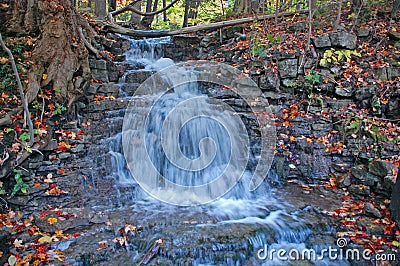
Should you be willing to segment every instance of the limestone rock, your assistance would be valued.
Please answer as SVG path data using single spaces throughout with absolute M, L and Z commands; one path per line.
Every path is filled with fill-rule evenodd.
M 280 76 L 282 79 L 289 78 L 296 78 L 297 76 L 298 67 L 297 64 L 297 59 L 286 59 L 288 60 L 283 60 L 278 62 L 278 68 Z
M 325 48 L 330 47 L 332 46 L 331 41 L 328 35 L 324 35 L 326 36 L 315 37 L 317 38 L 312 38 L 313 43 L 316 48 Z
M 365 213 L 368 214 L 369 214 L 377 218 L 381 218 L 382 216 L 379 210 L 371 203 L 366 203 L 365 206 Z
M 352 50 L 356 48 L 357 42 L 357 36 L 353 34 L 345 32 L 334 32 L 329 35 L 332 46 L 336 47 L 341 48 Z
M 371 162 L 368 166 L 368 171 L 373 174 L 381 177 L 385 177 L 386 176 L 392 172 L 392 170 L 398 170 L 395 168 L 397 167 L 392 164 L 388 162 L 380 160 L 378 160 Z

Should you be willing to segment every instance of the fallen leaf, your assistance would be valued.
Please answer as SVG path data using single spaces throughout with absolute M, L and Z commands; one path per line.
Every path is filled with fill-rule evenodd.
M 57 222 L 58 221 L 57 218 L 48 218 L 47 220 L 50 225 L 51 225 Z

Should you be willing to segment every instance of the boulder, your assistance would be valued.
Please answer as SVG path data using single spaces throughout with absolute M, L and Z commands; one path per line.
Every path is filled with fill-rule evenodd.
M 381 218 L 382 216 L 382 214 L 380 212 L 373 204 L 368 202 L 368 203 L 365 204 L 365 213 L 374 216 L 372 217 Z
M 341 48 L 352 50 L 356 48 L 357 42 L 357 36 L 353 34 L 345 32 L 333 32 L 332 34 L 331 32 L 329 36 L 332 46 L 336 47 Z
M 400 39 L 400 32 L 389 32 L 388 35 L 389 38 L 395 41 L 399 41 Z
M 353 92 L 352 88 L 346 88 L 336 87 L 335 90 L 335 94 L 339 96 L 349 98 L 347 97 L 352 97 L 353 93 Z
M 292 32 L 301 32 L 305 31 L 308 27 L 308 23 L 306 22 L 296 22 L 289 26 L 289 31 Z
M 154 73 L 152 71 L 144 70 L 137 70 L 127 75 L 125 81 L 127 83 L 137 83 L 141 84 L 142 83 Z
M 396 171 L 398 169 L 394 165 L 388 162 L 380 160 L 378 160 L 371 162 L 368 166 L 368 171 L 373 174 L 377 176 L 384 177 L 390 174 L 391 174 L 392 170 Z
M 278 68 L 281 79 L 290 78 L 295 78 L 297 77 L 298 65 L 297 67 L 298 60 L 296 59 L 288 59 L 286 60 L 278 61 Z
M 313 43 L 316 48 L 325 48 L 330 47 L 332 46 L 331 41 L 328 35 L 324 35 L 326 36 L 315 37 L 317 38 L 312 38 Z
M 357 36 L 360 37 L 368 37 L 370 33 L 370 29 L 368 28 L 359 28 L 357 31 Z

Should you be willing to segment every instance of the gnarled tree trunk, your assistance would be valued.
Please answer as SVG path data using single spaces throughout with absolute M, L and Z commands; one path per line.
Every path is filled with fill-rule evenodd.
M 31 61 L 36 62 L 28 74 L 28 82 L 26 90 L 26 95 L 28 102 L 34 101 L 40 88 L 41 87 L 47 86 L 58 91 L 57 96 L 61 102 L 67 103 L 69 107 L 73 101 L 79 95 L 90 78 L 90 71 L 88 63 L 88 52 L 81 37 L 79 35 L 79 29 L 82 28 L 85 30 L 89 28 L 87 21 L 78 14 L 71 4 L 71 0 L 0 0 L 0 6 L 4 7 L 0 11 L 0 17 L 5 17 L 5 23 L 0 25 L 0 31 L 13 35 L 19 32 L 29 32 L 38 34 L 38 40 L 33 51 Z M 73 77 L 78 74 L 84 79 L 78 79 L 82 82 L 73 83 Z M 42 79 L 42 74 L 47 74 L 46 79 Z

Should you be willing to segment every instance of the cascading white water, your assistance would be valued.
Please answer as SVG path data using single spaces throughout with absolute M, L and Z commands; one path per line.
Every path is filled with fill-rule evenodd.
M 295 246 L 301 250 L 306 247 L 304 242 L 313 233 L 308 222 L 294 214 L 290 214 L 286 211 L 287 205 L 281 196 L 268 186 L 266 182 L 254 192 L 248 191 L 253 169 L 246 168 L 242 177 L 232 190 L 214 202 L 202 206 L 180 207 L 162 203 L 150 197 L 145 193 L 136 193 L 137 197 L 121 205 L 130 206 L 121 215 L 131 215 L 134 221 L 145 227 L 142 237 L 149 239 L 150 243 L 157 237 L 164 237 L 168 240 L 165 249 L 160 254 L 175 265 L 185 265 L 189 260 L 192 265 L 241 265 L 247 262 L 251 264 L 278 265 L 278 261 L 261 261 L 257 259 L 255 251 L 267 243 L 276 249 Z M 207 91 L 213 91 L 212 84 L 205 84 L 197 82 L 182 82 L 186 85 L 172 87 L 165 93 L 158 95 L 139 95 L 134 99 L 137 104 L 129 111 L 135 119 L 131 119 L 129 128 L 145 127 L 143 133 L 129 132 L 129 143 L 137 144 L 144 136 L 146 151 L 135 150 L 126 159 L 143 166 L 145 158 L 150 160 L 155 171 L 143 170 L 142 175 L 148 175 L 150 181 L 159 182 L 157 174 L 161 175 L 167 180 L 183 186 L 198 186 L 211 181 L 226 169 L 232 156 L 244 157 L 249 156 L 255 160 L 259 154 L 254 154 L 247 150 L 235 150 L 230 139 L 236 137 L 229 134 L 229 127 L 218 122 L 225 119 L 219 105 L 208 99 Z M 172 60 L 163 58 L 162 46 L 168 39 L 159 40 L 131 40 L 132 48 L 127 54 L 127 61 L 134 66 L 140 64 L 141 68 L 157 71 L 172 64 Z M 128 170 L 122 148 L 122 134 L 118 133 L 108 140 L 112 162 L 112 173 L 119 186 L 135 186 L 139 191 L 139 186 Z M 184 190 L 169 194 L 168 197 L 177 197 L 187 199 L 187 206 L 203 197 L 208 197 L 214 193 L 210 190 L 208 195 L 198 195 Z M 196 72 L 175 73 L 177 79 L 195 80 Z M 181 157 L 198 161 L 185 169 L 179 166 Z M 332 264 L 326 261 L 315 261 L 315 265 L 346 265 L 348 262 L 336 261 Z M 166 185 L 158 182 L 156 187 L 161 189 Z M 147 117 L 148 105 L 154 103 Z M 176 105 L 181 107 L 180 112 L 174 112 Z M 250 139 L 250 143 L 257 143 L 257 140 Z M 271 178 L 275 174 L 271 172 L 267 175 Z M 197 117 L 192 121 L 186 117 Z M 177 138 L 177 142 L 167 142 Z M 194 171 L 201 166 L 201 171 Z M 139 261 L 134 256 L 133 261 Z M 196 101 L 189 101 L 195 97 Z M 201 109 L 203 113 L 197 113 Z

